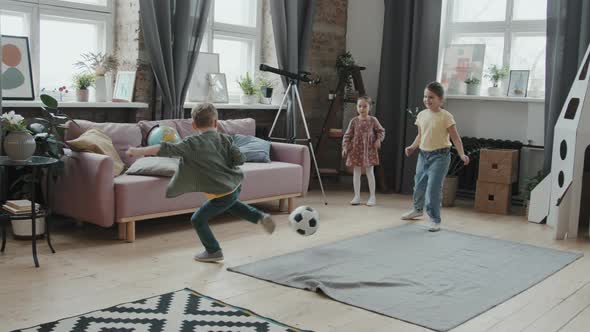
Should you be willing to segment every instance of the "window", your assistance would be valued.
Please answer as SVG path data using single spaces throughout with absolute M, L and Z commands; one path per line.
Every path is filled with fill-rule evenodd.
M 450 94 L 465 94 L 466 86 L 462 82 L 466 75 L 481 79 L 481 94 L 487 94 L 487 88 L 492 86 L 492 82 L 484 77 L 487 69 L 492 65 L 502 66 L 506 65 L 512 70 L 530 70 L 528 90 L 528 97 L 544 97 L 545 83 L 546 16 L 547 0 L 448 0 L 443 19 L 441 38 L 441 58 L 439 62 L 439 75 L 441 82 L 447 86 Z M 482 64 L 468 67 L 472 72 L 459 74 L 453 72 L 453 66 L 445 62 L 446 50 L 456 44 L 485 44 L 485 51 Z M 505 93 L 509 78 L 507 77 L 500 83 Z M 455 49 L 453 55 L 458 59 Z
M 0 0 L 0 18 L 2 33 L 10 35 L 27 36 L 29 40 L 36 96 L 40 96 L 40 91 L 51 91 L 56 88 L 64 85 L 69 87 L 73 86 L 73 77 L 79 70 L 72 65 L 79 60 L 82 53 L 93 52 L 112 52 L 113 40 L 113 12 L 111 0 L 79 0 L 75 1 L 49 0 L 30 1 L 24 0 Z M 70 93 L 64 98 L 72 101 L 75 97 L 75 93 Z
M 241 93 L 237 80 L 248 72 L 253 77 L 259 62 L 260 24 L 261 17 L 260 0 L 214 0 L 209 18 L 208 27 L 201 46 L 201 51 L 219 53 L 220 72 L 225 73 L 230 101 L 237 102 Z

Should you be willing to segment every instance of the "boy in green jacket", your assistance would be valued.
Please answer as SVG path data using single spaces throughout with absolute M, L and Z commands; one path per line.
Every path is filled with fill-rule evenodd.
M 126 153 L 131 157 L 138 157 L 148 155 L 156 155 L 164 157 L 181 157 L 178 170 L 171 180 L 167 188 L 166 197 L 175 197 L 188 192 L 203 192 L 208 200 L 191 216 L 191 221 L 206 251 L 194 256 L 195 260 L 205 262 L 223 261 L 223 253 L 208 224 L 210 219 L 225 212 L 227 212 L 251 222 L 260 224 L 267 233 L 273 233 L 275 225 L 270 215 L 262 212 L 238 200 L 244 173 L 237 166 L 244 164 L 244 157 L 238 148 L 234 145 L 231 137 L 217 132 L 218 113 L 213 104 L 205 103 L 194 108 L 191 113 L 193 128 L 201 134 L 188 136 L 179 143 L 167 143 L 139 148 L 130 148 Z

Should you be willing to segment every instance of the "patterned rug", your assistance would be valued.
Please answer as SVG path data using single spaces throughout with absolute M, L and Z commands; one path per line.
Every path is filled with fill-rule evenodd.
M 190 289 L 185 289 L 123 304 L 77 316 L 39 325 L 34 327 L 13 331 L 14 332 L 66 332 L 70 331 L 83 332 L 95 331 L 100 332 L 137 332 L 141 331 L 152 332 L 182 332 L 205 331 L 228 332 L 311 332 L 291 327 L 258 315 L 248 310 L 227 304 L 218 300 L 200 294 Z

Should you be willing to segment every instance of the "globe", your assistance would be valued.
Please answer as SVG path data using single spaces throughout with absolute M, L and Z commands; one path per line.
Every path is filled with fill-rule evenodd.
M 148 136 L 147 140 L 147 144 L 151 146 L 151 145 L 155 145 L 159 144 L 163 142 L 171 143 L 175 143 L 180 141 L 180 137 L 175 129 L 168 126 L 160 126 L 151 130 Z

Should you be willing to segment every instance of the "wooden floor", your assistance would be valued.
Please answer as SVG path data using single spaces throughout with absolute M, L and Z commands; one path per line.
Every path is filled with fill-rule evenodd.
M 286 214 L 277 215 L 278 231 L 270 237 L 257 226 L 228 217 L 214 222 L 213 229 L 224 248 L 225 264 L 208 264 L 193 262 L 192 255 L 202 249 L 186 216 L 142 222 L 137 225 L 137 239 L 135 243 L 126 243 L 116 240 L 117 230 L 63 222 L 55 226 L 53 241 L 57 254 L 51 254 L 45 242 L 39 245 L 41 268 L 34 269 L 29 242 L 9 239 L 6 253 L 0 257 L 0 331 L 8 331 L 188 287 L 231 304 L 248 308 L 260 314 L 297 327 L 319 331 L 429 331 L 423 328 L 336 302 L 314 293 L 281 286 L 226 271 L 226 267 L 238 265 L 402 224 L 398 217 L 410 206 L 410 196 L 379 195 L 377 207 L 350 206 L 351 193 L 347 191 L 330 191 L 328 195 L 330 206 L 323 206 L 319 192 L 315 191 L 297 204 L 309 204 L 319 209 L 322 218 L 320 230 L 316 235 L 307 238 L 296 235 L 288 227 Z M 584 257 L 530 289 L 453 330 L 457 332 L 496 331 L 526 331 L 533 332 L 552 331 L 575 332 L 590 331 L 590 240 L 553 241 L 551 229 L 546 226 L 527 223 L 523 216 L 496 216 L 476 213 L 464 202 L 462 206 L 443 210 L 444 228 L 495 238 L 584 253 Z M 278 205 L 261 205 L 265 208 L 278 209 Z

